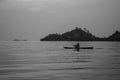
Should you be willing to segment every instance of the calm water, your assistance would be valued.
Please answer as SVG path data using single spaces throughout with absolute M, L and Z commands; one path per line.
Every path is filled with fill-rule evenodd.
M 70 46 L 76 43 L 74 42 L 0 42 L 0 80 L 120 80 L 120 42 L 80 42 L 81 46 L 92 46 L 96 49 L 90 50 L 81 50 L 78 52 L 74 50 L 69 50 L 63 49 L 63 46 Z

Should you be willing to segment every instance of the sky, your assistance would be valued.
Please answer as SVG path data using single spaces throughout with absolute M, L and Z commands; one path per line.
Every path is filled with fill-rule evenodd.
M 21 39 L 26 39 L 34 41 L 38 41 L 39 39 L 44 37 L 52 33 L 63 33 L 67 31 L 69 31 L 75 28 L 76 27 L 87 28 L 90 32 L 96 36 L 101 37 L 105 37 L 110 35 L 116 31 L 117 30 L 119 30 L 120 31 L 120 0 L 0 0 L 0 41 L 7 41 L 12 40 L 16 38 Z

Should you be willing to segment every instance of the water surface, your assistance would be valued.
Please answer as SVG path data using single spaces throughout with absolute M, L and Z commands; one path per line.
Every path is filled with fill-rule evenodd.
M 28 42 L 0 42 L 0 80 L 120 80 L 120 42 L 80 42 L 80 45 L 83 46 L 92 46 L 95 48 L 92 50 L 81 50 L 78 52 L 74 50 L 71 49 L 71 50 L 64 49 L 63 46 L 71 46 L 75 44 L 75 42 L 32 42 L 26 41 Z

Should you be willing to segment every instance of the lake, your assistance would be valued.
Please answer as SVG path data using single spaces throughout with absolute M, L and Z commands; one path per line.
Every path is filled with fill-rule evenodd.
M 23 42 L 17 41 L 19 42 L 9 41 L 1 41 L 0 44 L 0 80 L 120 80 L 120 42 L 79 42 L 82 47 L 88 46 L 92 46 L 95 48 L 92 50 L 82 50 L 82 48 L 79 52 L 75 50 L 71 49 L 64 49 L 63 46 L 71 46 L 75 44 L 77 42 L 51 42 L 29 41 Z

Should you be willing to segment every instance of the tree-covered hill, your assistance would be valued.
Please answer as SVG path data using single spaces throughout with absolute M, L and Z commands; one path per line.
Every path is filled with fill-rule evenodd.
M 44 41 L 89 41 L 98 40 L 98 38 L 93 35 L 92 35 L 85 27 L 83 31 L 81 28 L 77 28 L 76 26 L 76 28 L 70 31 L 66 32 L 62 34 L 57 34 L 59 33 L 54 34 L 50 34 L 47 36 L 39 40 Z
M 62 34 L 57 34 L 59 33 L 54 34 L 50 34 L 47 36 L 39 40 L 42 41 L 120 41 L 120 32 L 118 31 L 117 31 L 108 37 L 104 38 L 100 38 L 93 35 L 90 31 L 85 28 L 83 29 L 76 27 L 74 27 L 76 28 L 72 30 L 64 33 Z
M 117 31 L 111 35 L 106 39 L 109 41 L 120 41 L 120 32 L 118 31 Z

